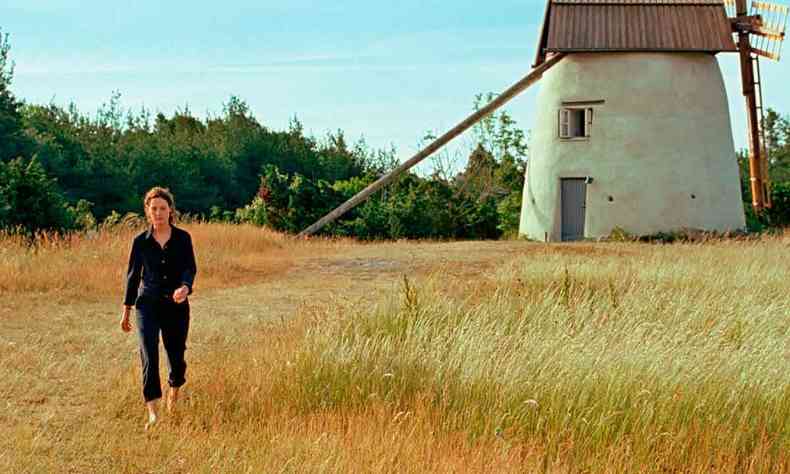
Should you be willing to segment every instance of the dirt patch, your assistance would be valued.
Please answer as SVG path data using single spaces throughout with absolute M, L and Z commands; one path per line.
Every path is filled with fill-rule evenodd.
M 322 259 L 312 260 L 304 264 L 301 269 L 303 271 L 314 271 L 322 273 L 341 273 L 346 272 L 350 273 L 375 271 L 390 272 L 398 271 L 403 268 L 403 263 L 399 261 L 376 258 L 351 258 L 347 259 Z

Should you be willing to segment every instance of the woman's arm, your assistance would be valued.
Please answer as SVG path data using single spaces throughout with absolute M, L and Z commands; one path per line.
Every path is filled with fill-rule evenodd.
M 181 277 L 181 284 L 188 288 L 188 294 L 192 294 L 194 281 L 197 271 L 194 250 L 192 243 L 191 237 L 187 232 L 186 237 L 185 262 L 185 268 Z
M 130 317 L 131 309 L 134 304 L 137 297 L 137 293 L 141 277 L 143 263 L 142 256 L 137 244 L 136 238 L 132 243 L 126 276 L 126 286 L 123 307 L 123 311 L 120 323 L 121 329 L 125 332 L 129 332 L 131 329 Z
M 143 262 L 143 257 L 136 239 L 135 238 L 131 248 L 126 276 L 126 286 L 123 306 L 128 307 L 134 306 L 137 294 L 142 272 Z

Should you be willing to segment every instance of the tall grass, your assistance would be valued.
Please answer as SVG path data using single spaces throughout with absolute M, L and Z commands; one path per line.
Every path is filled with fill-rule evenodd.
M 190 223 L 205 279 L 235 257 L 242 266 L 209 284 L 224 296 L 216 299 L 210 289 L 194 300 L 194 322 L 188 345 L 189 380 L 178 414 L 165 417 L 154 432 L 144 432 L 136 342 L 117 329 L 117 285 L 95 281 L 92 288 L 112 295 L 86 305 L 76 289 L 68 306 L 51 303 L 60 292 L 48 285 L 37 287 L 51 297 L 39 302 L 35 293 L 5 282 L 28 299 L 18 312 L 0 313 L 0 425 L 0 472 L 385 472 L 790 472 L 790 234 L 752 241 L 710 241 L 703 244 L 647 245 L 634 243 L 550 245 L 521 242 L 431 244 L 403 242 L 359 247 L 346 242 L 298 242 L 250 228 Z M 406 275 L 387 285 L 356 277 L 359 265 L 303 264 L 302 259 L 332 250 L 337 261 L 398 261 Z M 94 244 L 75 242 L 60 247 L 41 245 L 54 261 L 89 261 Z M 114 243 L 108 234 L 105 255 L 125 261 L 132 230 Z M 327 302 L 313 297 L 333 279 L 344 279 L 344 293 Z M 280 259 L 296 271 L 250 277 L 246 268 L 267 268 Z M 286 317 L 256 318 L 266 306 L 283 307 Z M 60 263 L 38 276 L 53 275 L 67 267 Z M 14 247 L 5 242 L 0 248 L 12 254 Z M 412 268 L 431 268 L 427 277 Z M 40 258 L 32 251 L 19 260 Z
M 685 245 L 656 248 L 630 258 L 548 255 L 514 261 L 486 279 L 456 283 L 453 289 L 439 276 L 421 287 L 404 278 L 400 293 L 375 310 L 336 315 L 330 326 L 324 324 L 309 331 L 297 361 L 296 382 L 286 388 L 301 410 L 359 410 L 373 403 L 384 403 L 402 411 L 426 404 L 436 413 L 434 429 L 446 433 L 465 432 L 474 439 L 499 439 L 508 444 L 539 443 L 545 464 L 559 459 L 576 469 L 659 472 L 689 469 L 694 472 L 783 472 L 789 469 L 790 427 L 790 269 L 786 238 L 753 244 Z
M 97 300 L 111 296 L 122 299 L 123 281 L 132 240 L 145 227 L 120 225 L 85 234 L 75 233 L 65 235 L 41 233 L 31 239 L 18 235 L 0 234 L 0 293 L 13 296 L 27 293 L 50 294 L 64 301 L 83 300 Z M 316 240 L 309 246 L 284 234 L 253 226 L 192 222 L 183 226 L 192 236 L 197 258 L 199 275 L 196 284 L 200 291 L 237 286 L 259 281 L 287 269 L 295 259 L 304 254 L 324 251 L 344 245 L 342 241 Z

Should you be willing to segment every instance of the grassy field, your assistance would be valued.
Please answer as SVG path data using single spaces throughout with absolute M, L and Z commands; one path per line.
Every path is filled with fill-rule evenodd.
M 198 255 L 198 283 L 191 301 L 193 318 L 187 354 L 189 380 L 180 409 L 150 432 L 145 432 L 136 338 L 118 330 L 122 280 L 132 230 L 100 233 L 89 238 L 42 241 L 35 253 L 8 236 L 0 240 L 0 401 L 0 472 L 790 472 L 790 234 L 751 240 L 662 245 L 623 243 L 542 244 L 526 242 L 403 242 L 360 244 L 347 241 L 298 241 L 252 227 L 189 224 Z

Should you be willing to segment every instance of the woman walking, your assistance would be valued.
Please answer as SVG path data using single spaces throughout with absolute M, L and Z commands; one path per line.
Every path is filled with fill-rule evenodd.
M 191 294 L 196 273 L 196 263 L 190 234 L 174 225 L 174 198 L 168 190 L 160 187 L 154 187 L 144 196 L 144 208 L 150 227 L 135 237 L 132 244 L 126 277 L 126 288 L 120 325 L 124 333 L 131 330 L 130 314 L 133 306 L 136 310 L 136 322 L 139 338 L 142 367 L 143 394 L 148 414 L 147 429 L 157 422 L 157 402 L 162 396 L 159 372 L 159 334 L 161 333 L 169 367 L 167 409 L 171 411 L 178 398 L 178 390 L 185 382 L 186 363 L 184 357 L 189 326 L 190 312 L 187 296 Z

